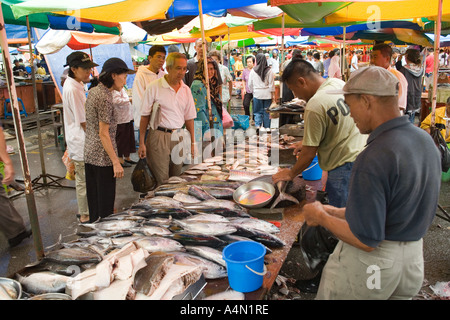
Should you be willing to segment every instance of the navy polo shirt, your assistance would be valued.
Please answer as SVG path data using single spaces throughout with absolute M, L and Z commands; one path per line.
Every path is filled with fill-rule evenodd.
M 353 234 L 363 243 L 371 247 L 376 247 L 382 240 L 401 241 L 415 241 L 421 239 L 428 229 L 435 215 L 439 196 L 441 174 L 440 155 L 432 139 L 428 133 L 411 124 L 406 116 L 396 118 L 384 123 L 375 129 L 369 136 L 365 150 L 357 157 L 352 170 L 346 210 L 346 219 Z

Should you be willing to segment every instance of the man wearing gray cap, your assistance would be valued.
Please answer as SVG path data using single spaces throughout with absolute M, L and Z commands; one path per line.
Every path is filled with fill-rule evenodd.
M 418 293 L 422 285 L 424 274 L 422 244 L 422 238 L 427 231 L 435 215 L 439 194 L 441 170 L 439 153 L 430 136 L 410 123 L 407 117 L 401 115 L 398 106 L 398 93 L 399 83 L 396 77 L 384 68 L 373 66 L 354 71 L 341 92 L 329 92 L 344 94 L 346 103 L 350 108 L 351 115 L 361 133 L 368 134 L 367 147 L 359 155 L 353 165 L 346 208 L 325 206 L 318 202 L 305 205 L 303 211 L 307 224 L 314 226 L 321 225 L 335 234 L 340 240 L 324 268 L 316 299 L 410 299 Z

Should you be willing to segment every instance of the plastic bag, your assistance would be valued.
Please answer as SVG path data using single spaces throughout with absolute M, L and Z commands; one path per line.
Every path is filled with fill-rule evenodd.
M 75 166 L 73 160 L 69 157 L 67 149 L 66 150 L 62 158 L 62 160 L 65 166 L 67 171 L 66 175 L 66 179 L 71 180 L 75 180 Z
M 145 158 L 139 160 L 134 169 L 132 173 L 131 180 L 133 187 L 134 192 L 146 193 L 152 190 L 156 187 L 156 180 L 153 175 L 149 167 Z
M 436 124 L 436 127 L 430 127 L 430 133 L 437 147 L 441 154 L 441 162 L 442 170 L 443 172 L 447 172 L 450 168 L 450 150 L 447 145 L 445 140 L 442 135 L 440 131 L 440 129 Z
M 249 127 L 249 116 L 247 115 L 233 115 L 230 117 L 232 117 L 234 124 L 233 129 L 240 129 L 247 130 Z
M 223 124 L 223 128 L 226 129 L 233 127 L 234 123 L 232 118 L 226 109 L 227 108 L 222 108 L 222 112 L 223 118 L 222 120 Z

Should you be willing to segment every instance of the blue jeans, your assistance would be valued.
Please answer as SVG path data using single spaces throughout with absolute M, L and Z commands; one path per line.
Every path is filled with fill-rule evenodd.
M 416 113 L 415 111 L 408 111 L 407 113 L 406 111 L 406 116 L 407 114 L 409 120 L 413 125 L 415 121 L 415 117 Z
M 351 171 L 353 166 L 353 162 L 347 163 L 328 172 L 328 176 L 325 190 L 328 194 L 329 202 L 330 205 L 340 208 L 345 207 L 347 202 L 349 186 Z
M 255 127 L 260 127 L 262 123 L 264 128 L 270 128 L 270 120 L 269 113 L 265 111 L 271 106 L 272 100 L 270 99 L 266 99 L 260 100 L 262 99 L 253 98 L 253 110 L 255 122 Z

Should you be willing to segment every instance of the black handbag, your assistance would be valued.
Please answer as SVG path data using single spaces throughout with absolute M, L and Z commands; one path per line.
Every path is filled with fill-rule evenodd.
M 443 125 L 441 124 L 437 124 L 434 126 L 430 127 L 430 133 L 441 155 L 441 164 L 442 170 L 443 172 L 447 172 L 450 168 L 450 150 L 447 145 L 447 144 L 440 131 L 441 130 Z

